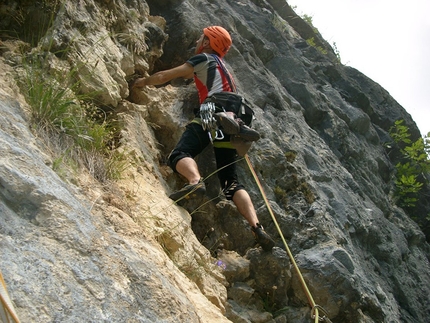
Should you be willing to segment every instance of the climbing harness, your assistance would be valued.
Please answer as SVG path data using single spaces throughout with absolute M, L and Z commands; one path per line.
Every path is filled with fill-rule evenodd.
M 211 132 L 215 132 L 215 139 L 220 140 L 224 139 L 224 135 L 222 131 L 218 127 L 216 120 L 213 115 L 216 111 L 217 106 L 216 106 L 215 102 L 209 101 L 211 100 L 207 100 L 200 105 L 200 112 L 201 124 L 204 130 L 208 132 L 212 143 L 213 141 Z M 223 72 L 226 77 L 231 89 L 236 92 L 236 87 L 231 76 L 221 60 L 217 55 L 213 54 L 212 56 L 223 71 Z M 224 108 L 221 109 L 225 112 Z M 207 57 L 209 55 L 205 54 Z
M 232 91 L 232 92 L 227 91 L 218 92 L 211 95 L 210 99 L 217 104 L 236 114 L 237 118 L 240 118 L 247 126 L 251 126 L 252 121 L 255 119 L 254 112 L 247 101 L 243 96 L 239 94 L 233 78 L 230 73 L 227 69 L 222 59 L 213 53 L 211 56 L 215 59 L 217 63 L 220 67 L 223 72 Z
M 0 271 L 0 301 L 1 305 L 0 310 L 0 316 L 1 322 L 8 323 L 20 323 L 20 322 L 16 313 L 14 309 L 13 305 L 7 292 L 6 285 L 2 275 Z
M 294 258 L 284 237 L 275 216 L 269 203 L 267 197 L 255 171 L 248 156 L 247 153 L 244 157 L 250 170 L 259 189 L 262 195 L 266 206 L 270 214 L 280 236 L 282 240 L 288 255 L 299 278 L 299 280 L 306 295 L 309 303 L 311 307 L 311 318 L 313 318 L 315 323 L 320 321 L 331 322 L 327 316 L 326 312 L 324 311 L 322 307 L 316 304 L 310 292 Z M 320 311 L 325 314 L 320 317 L 319 313 Z
M 200 120 L 199 122 L 204 130 L 208 132 L 209 137 L 212 143 L 215 140 L 221 140 L 225 138 L 223 131 L 219 129 L 217 119 L 213 116 L 217 112 L 231 113 L 234 119 L 236 119 L 248 126 L 250 126 L 252 121 L 254 118 L 254 112 L 241 95 L 237 94 L 237 89 L 233 79 L 223 62 L 217 55 L 213 54 L 212 56 L 220 67 L 230 87 L 233 92 L 227 91 L 223 91 L 214 93 L 203 102 L 200 106 Z M 248 146 L 241 155 L 242 157 L 249 148 Z M 224 128 L 224 132 L 228 134 L 237 134 L 235 133 L 229 133 Z M 230 144 L 230 148 L 233 147 L 234 145 Z M 241 145 L 237 141 L 236 145 Z M 210 55 L 204 54 L 208 57 Z

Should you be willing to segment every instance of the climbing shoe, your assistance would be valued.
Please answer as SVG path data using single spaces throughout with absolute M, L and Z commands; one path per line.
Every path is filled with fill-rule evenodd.
M 252 129 L 246 125 L 241 123 L 239 133 L 238 132 L 237 136 L 247 141 L 256 141 L 260 139 L 260 135 L 257 131 Z
M 266 251 L 271 251 L 275 244 L 274 240 L 267 234 L 261 224 L 257 223 L 257 227 L 252 227 L 252 231 L 254 235 L 256 242 Z
M 197 184 L 187 184 L 181 189 L 169 195 L 169 198 L 175 201 L 182 200 L 183 198 L 186 199 L 195 198 L 204 196 L 206 192 L 206 188 L 204 183 L 201 179 Z
M 239 137 L 240 136 L 234 135 L 232 136 L 230 136 L 230 141 L 232 145 L 235 149 L 238 155 L 241 156 L 245 156 L 252 144 L 252 142 Z
M 231 135 L 238 134 L 240 130 L 239 122 L 235 121 L 234 117 L 225 112 L 219 112 L 214 114 L 213 116 L 217 122 L 217 124 L 221 129 L 221 130 L 227 134 Z

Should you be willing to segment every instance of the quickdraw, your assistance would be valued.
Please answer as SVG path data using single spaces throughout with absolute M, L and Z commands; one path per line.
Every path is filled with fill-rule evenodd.
M 211 102 L 206 102 L 200 105 L 200 115 L 202 128 L 206 131 L 207 131 L 210 138 L 211 142 L 214 140 L 220 140 L 224 139 L 224 135 L 223 133 L 218 127 L 216 120 L 213 116 L 214 112 L 215 114 L 216 107 L 215 103 Z M 212 136 L 212 132 L 214 132 L 215 137 L 213 139 Z

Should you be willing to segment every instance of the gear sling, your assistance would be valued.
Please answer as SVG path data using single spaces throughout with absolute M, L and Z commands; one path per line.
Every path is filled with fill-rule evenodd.
M 250 126 L 254 118 L 254 112 L 241 95 L 237 94 L 237 89 L 231 76 L 230 75 L 221 59 L 217 55 L 213 54 L 212 55 L 223 71 L 231 88 L 235 92 L 228 92 L 224 91 L 215 93 L 208 98 L 207 98 L 205 102 L 213 102 L 218 109 L 223 109 L 220 111 L 232 112 L 239 118 L 248 126 Z M 220 110 L 216 111 L 214 112 L 219 112 Z

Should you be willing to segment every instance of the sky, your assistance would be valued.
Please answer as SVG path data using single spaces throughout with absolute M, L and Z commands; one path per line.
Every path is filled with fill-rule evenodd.
M 393 0 L 287 0 L 288 4 L 296 7 L 295 12 L 301 16 L 305 14 L 312 17 L 312 22 L 322 35 L 324 39 L 331 44 L 335 43 L 343 64 L 355 68 L 382 86 L 410 114 L 420 130 L 422 135 L 426 135 L 430 130 L 430 20 L 430 0 L 411 0 L 407 1 Z

